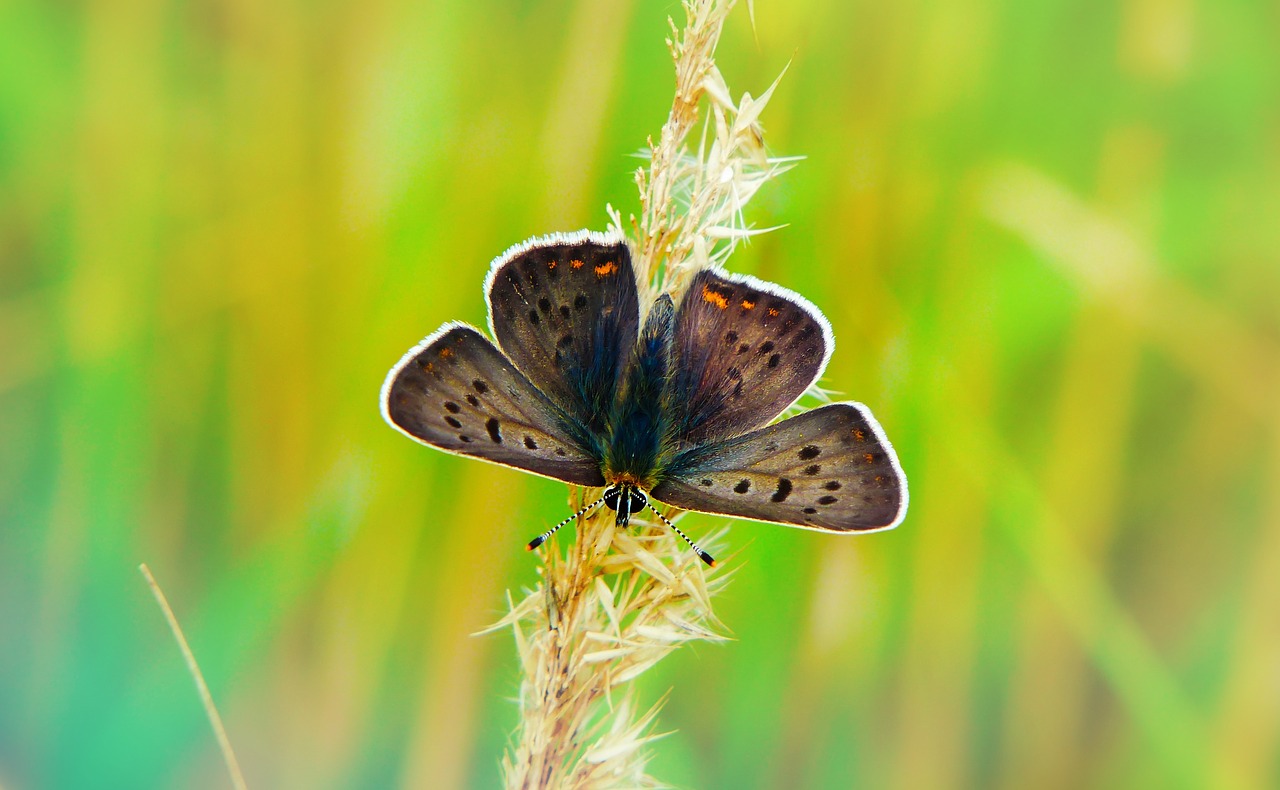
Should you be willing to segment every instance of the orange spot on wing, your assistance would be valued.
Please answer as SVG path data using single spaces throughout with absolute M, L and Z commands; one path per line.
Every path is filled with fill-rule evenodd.
M 581 260 L 575 259 L 570 262 L 571 267 L 576 270 L 581 268 L 585 263 Z
M 870 464 L 874 462 L 874 457 L 872 453 L 867 453 L 863 456 L 866 463 Z
M 452 356 L 454 352 L 450 348 L 446 347 L 440 350 L 439 355 L 442 358 L 448 358 Z
M 603 277 L 615 273 L 618 269 L 617 265 L 612 261 L 609 261 L 604 264 L 595 267 L 594 271 L 597 277 Z
M 852 432 L 854 438 L 858 441 L 865 441 L 865 432 L 858 428 L 854 428 Z
M 557 262 L 554 260 L 550 260 L 548 263 L 548 267 L 550 270 L 554 270 L 557 266 Z
M 742 308 L 745 310 L 751 310 L 755 308 L 755 303 L 749 300 L 745 299 L 741 303 Z
M 771 317 L 776 317 L 780 314 L 778 310 L 774 308 L 770 308 L 768 311 L 768 315 Z
M 727 309 L 728 305 L 728 300 L 724 295 L 713 290 L 708 286 L 704 285 L 702 293 L 704 301 L 714 305 L 720 309 Z

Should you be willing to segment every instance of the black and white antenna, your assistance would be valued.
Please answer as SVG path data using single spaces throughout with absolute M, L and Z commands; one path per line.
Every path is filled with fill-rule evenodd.
M 552 528 L 533 539 L 526 545 L 526 550 L 531 551 L 537 548 L 564 526 L 574 520 L 603 503 L 605 500 L 604 495 L 594 502 L 583 506 L 580 510 L 568 517 Z
M 564 526 L 603 503 L 612 495 L 617 496 L 620 526 L 625 526 L 629 519 L 630 496 L 632 492 L 665 524 L 688 543 L 702 561 L 711 567 L 715 567 L 716 563 L 713 557 L 694 543 L 688 535 L 656 509 L 637 488 L 626 486 L 614 486 L 609 489 L 598 499 L 584 506 L 576 512 L 528 543 L 526 549 L 531 551 L 537 548 Z
M 646 502 L 647 506 L 656 515 L 669 527 L 688 543 L 694 550 L 702 561 L 710 567 L 716 567 L 716 562 L 710 554 L 703 550 L 689 538 L 689 536 L 657 510 L 650 502 Z

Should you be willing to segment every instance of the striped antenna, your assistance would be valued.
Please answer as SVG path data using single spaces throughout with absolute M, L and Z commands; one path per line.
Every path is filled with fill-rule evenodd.
M 605 501 L 603 496 L 593 502 L 583 506 L 580 510 L 568 517 L 552 528 L 533 539 L 526 545 L 526 550 L 531 551 L 537 548 L 564 526 Z
M 716 567 L 716 562 L 711 555 L 700 548 L 678 527 L 657 510 L 651 503 L 646 502 L 647 506 L 669 527 L 688 543 L 694 550 L 702 561 L 706 563 L 709 567 Z

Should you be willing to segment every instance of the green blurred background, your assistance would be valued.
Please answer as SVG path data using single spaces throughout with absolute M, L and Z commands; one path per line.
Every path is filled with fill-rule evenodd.
M 605 224 L 604 203 L 635 211 L 634 154 L 665 120 L 673 79 L 663 39 L 674 2 L 328 2 L 7 0 L 0 8 L 0 779 L 4 788 L 222 788 L 228 781 L 190 679 L 136 565 L 149 562 L 186 628 L 254 788 L 492 787 L 515 717 L 516 667 L 509 635 L 469 636 L 504 612 L 504 591 L 536 579 L 523 542 L 567 513 L 564 485 L 428 451 L 381 423 L 376 396 L 387 367 L 444 320 L 484 321 L 481 281 L 491 257 L 525 236 Z M 839 342 L 825 384 L 872 406 L 899 449 L 914 495 L 907 521 L 894 532 L 854 539 L 741 523 L 728 536 L 742 566 L 717 610 L 738 641 L 682 651 L 642 679 L 647 701 L 672 688 L 651 773 L 684 787 L 1277 787 L 1280 777 L 1280 11 L 1274 3 L 1167 0 L 897 3 L 763 0 L 732 15 L 718 59 L 733 90 L 760 94 L 790 59 L 792 66 L 763 118 L 774 153 L 809 157 L 753 203 L 748 220 L 790 226 L 741 250 L 729 264 L 805 293 L 829 315 Z M 725 521 L 690 517 L 695 537 Z

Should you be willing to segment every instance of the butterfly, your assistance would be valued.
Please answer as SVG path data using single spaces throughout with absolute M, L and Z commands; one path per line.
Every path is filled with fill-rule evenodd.
M 752 277 L 708 269 L 697 272 L 680 299 L 661 294 L 643 315 L 629 247 L 621 236 L 583 231 L 532 239 L 511 248 L 493 262 L 485 282 L 491 340 L 473 326 L 450 321 L 407 352 L 390 371 L 381 390 L 381 410 L 389 425 L 427 446 L 578 485 L 605 488 L 601 497 L 529 543 L 532 550 L 567 522 L 602 504 L 615 511 L 619 527 L 647 506 L 686 540 L 708 565 L 715 561 L 653 507 L 650 498 L 674 507 L 834 533 L 869 532 L 892 528 L 903 520 L 908 504 L 907 482 L 893 448 L 870 411 L 858 402 L 831 403 L 774 423 L 822 374 L 835 345 L 830 325 L 816 307 L 796 293 Z

